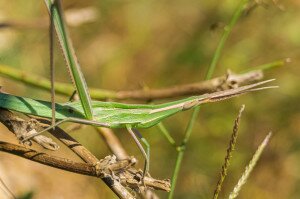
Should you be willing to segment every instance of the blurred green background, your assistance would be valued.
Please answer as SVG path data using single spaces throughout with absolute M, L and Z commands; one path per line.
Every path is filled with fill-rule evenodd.
M 274 136 L 242 191 L 239 198 L 300 198 L 300 107 L 298 103 L 300 99 L 299 87 L 300 39 L 300 0 L 279 1 L 269 1 L 258 1 L 261 5 L 255 7 L 239 20 L 228 40 L 213 77 L 225 74 L 228 68 L 236 72 L 248 70 L 258 65 L 289 57 L 292 62 L 282 67 L 270 70 L 265 73 L 265 79 L 275 78 L 279 89 L 249 94 L 228 101 L 206 105 L 201 110 L 185 154 L 175 193 L 175 198 L 212 198 L 232 131 L 233 122 L 241 105 L 245 104 L 246 108 L 242 118 L 237 145 L 220 198 L 226 198 L 235 185 L 259 144 L 269 131 L 274 131 Z M 71 36 L 88 85 L 104 89 L 121 90 L 139 89 L 144 87 L 157 88 L 196 82 L 203 80 L 224 27 L 229 21 L 238 4 L 238 1 L 207 1 L 185 0 L 161 1 L 137 1 L 103 0 L 76 1 L 64 0 L 63 4 L 70 27 Z M 45 77 L 49 77 L 47 11 L 42 1 L 8 1 L 0 0 L 0 22 L 8 22 L 14 26 L 0 28 L 0 63 Z M 112 192 L 98 179 L 65 172 L 44 166 L 7 154 L 0 153 L 0 175 L 16 195 L 21 195 L 33 190 L 35 198 L 116 198 Z M 171 178 L 177 154 L 175 150 L 160 133 L 157 127 L 140 131 L 149 141 L 152 147 L 150 171 L 153 177 L 161 179 Z M 70 133 L 98 157 L 103 158 L 110 153 L 100 136 L 89 127 Z M 50 94 L 1 77 L 0 84 L 8 92 L 17 95 L 49 100 Z M 178 143 L 181 141 L 186 126 L 192 112 L 188 111 L 166 120 L 165 124 Z M 129 153 L 142 160 L 141 154 L 125 130 L 115 130 L 117 135 Z M 56 80 L 63 82 L 70 82 L 60 51 L 56 48 Z M 1 125 L 0 139 L 17 143 L 14 137 Z M 62 147 L 59 152 L 50 152 L 55 155 L 63 155 L 78 160 L 72 153 Z M 167 193 L 157 192 L 161 198 L 167 198 Z M 68 98 L 58 97 L 58 101 L 64 102 Z

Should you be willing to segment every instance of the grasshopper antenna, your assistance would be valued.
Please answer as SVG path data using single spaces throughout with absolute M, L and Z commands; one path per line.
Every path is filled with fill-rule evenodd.
M 50 69 L 51 87 L 51 100 L 52 116 L 51 123 L 54 127 L 55 121 L 55 114 L 56 110 L 55 103 L 55 86 L 54 88 L 55 74 L 54 57 L 54 30 L 53 13 L 53 4 L 51 4 L 50 11 L 50 19 L 49 34 L 50 52 Z
M 74 90 L 69 99 L 70 102 L 77 101 L 79 101 L 79 97 L 77 91 L 78 90 Z

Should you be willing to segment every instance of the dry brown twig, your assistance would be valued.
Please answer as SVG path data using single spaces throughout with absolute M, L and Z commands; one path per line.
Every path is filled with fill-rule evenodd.
M 43 164 L 68 171 L 101 178 L 118 197 L 126 199 L 131 198 L 136 198 L 128 191 L 127 187 L 138 192 L 143 192 L 146 190 L 144 186 L 154 189 L 168 191 L 170 190 L 170 184 L 169 180 L 157 180 L 150 177 L 145 177 L 144 183 L 141 183 L 141 171 L 137 170 L 133 167 L 137 160 L 133 157 L 117 161 L 115 156 L 108 156 L 100 161 L 84 147 L 58 127 L 55 131 L 52 131 L 53 135 L 66 145 L 86 163 L 79 163 L 65 158 L 61 158 L 53 156 L 20 146 L 4 142 L 0 142 L 0 151 L 10 153 Z M 18 117 L 9 111 L 4 109 L 0 109 L 0 121 L 11 131 L 17 135 L 32 131 L 36 128 L 40 128 L 37 123 L 33 124 L 32 120 L 26 121 Z
M 199 95 L 204 94 L 235 87 L 259 80 L 263 78 L 263 70 L 256 70 L 245 73 L 239 74 L 235 74 L 228 70 L 226 74 L 207 81 L 203 81 L 195 83 L 179 85 L 165 88 L 155 89 L 152 88 L 148 89 L 117 91 L 94 88 L 90 87 L 89 90 L 91 97 L 95 100 L 135 100 L 148 101 L 158 99 L 174 98 L 175 97 L 184 96 Z M 19 71 L 10 67 L 0 64 L 0 74 L 11 79 L 21 82 L 27 85 L 31 86 L 48 91 L 50 91 L 51 87 L 50 81 L 46 78 L 28 73 Z M 56 82 L 56 93 L 62 95 L 69 96 L 73 95 L 74 91 L 74 87 L 70 84 Z
M 116 160 L 115 156 L 108 156 L 104 159 L 100 161 L 84 147 L 61 129 L 56 127 L 56 130 L 51 132 L 54 136 L 71 149 L 77 155 L 86 163 L 77 163 L 70 160 L 47 155 L 36 151 L 8 143 L 0 142 L 0 150 L 17 155 L 50 166 L 81 174 L 99 177 L 121 198 L 134 198 L 125 187 L 129 187 L 141 193 L 144 198 L 158 198 L 150 189 L 146 189 L 139 181 L 141 177 L 141 171 L 136 170 L 133 166 L 136 161 L 133 157 L 129 157 L 118 139 L 110 129 L 98 128 L 97 129 L 113 153 L 116 154 L 119 161 Z M 243 84 L 261 79 L 264 74 L 260 71 L 253 71 L 248 73 L 236 75 L 229 71 L 226 75 L 208 81 L 192 84 L 188 84 L 164 89 L 150 90 L 124 91 L 118 92 L 118 98 L 149 99 L 156 99 L 165 98 L 182 95 L 186 95 L 203 93 L 229 89 Z M 17 117 L 9 111 L 0 108 L 0 121 L 19 137 L 28 133 L 33 133 L 41 127 L 39 121 L 46 124 L 50 121 L 37 118 L 26 121 Z M 167 180 L 157 180 L 150 177 L 145 177 L 145 184 L 147 188 L 158 189 L 166 191 L 170 191 L 170 182 Z M 34 138 L 33 140 L 45 148 L 52 150 L 56 150 L 60 147 L 49 138 L 41 135 Z
M 120 91 L 116 92 L 116 99 L 121 99 L 119 100 L 125 99 L 146 100 L 163 99 L 175 97 L 182 96 L 198 95 L 227 89 L 234 88 L 247 83 L 257 81 L 263 78 L 263 73 L 261 70 L 251 71 L 247 73 L 240 74 L 236 74 L 228 70 L 226 74 L 222 76 L 211 79 L 212 80 L 203 81 L 195 83 L 180 85 L 172 87 L 156 89 L 151 89 L 145 90 L 145 89 L 129 91 Z

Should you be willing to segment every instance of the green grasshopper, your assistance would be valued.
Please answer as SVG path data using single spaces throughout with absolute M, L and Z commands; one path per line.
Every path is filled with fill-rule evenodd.
M 159 123 L 164 119 L 179 112 L 190 109 L 205 103 L 223 100 L 237 96 L 247 92 L 270 88 L 273 87 L 257 87 L 273 80 L 269 80 L 225 91 L 215 92 L 215 93 L 192 97 L 176 101 L 158 105 L 148 105 L 126 104 L 111 102 L 92 101 L 90 97 L 86 83 L 78 62 L 69 36 L 65 25 L 60 1 L 45 0 L 46 5 L 50 14 L 51 23 L 50 24 L 50 65 L 53 70 L 53 26 L 54 26 L 64 57 L 79 96 L 80 102 L 54 103 L 54 90 L 52 86 L 52 98 L 51 102 L 37 100 L 0 93 L 0 107 L 30 115 L 46 118 L 52 118 L 52 125 L 42 131 L 23 138 L 23 142 L 35 136 L 53 128 L 64 122 L 72 122 L 111 128 L 126 128 L 133 138 L 145 159 L 143 176 L 148 172 L 149 168 L 150 147 L 147 141 L 139 135 L 141 139 L 147 148 L 147 153 L 136 136 L 136 128 L 148 128 Z M 52 69 L 51 81 L 53 86 L 54 81 Z
M 93 120 L 89 120 L 86 116 L 83 108 L 79 102 L 55 103 L 56 111 L 55 118 L 58 122 L 46 128 L 43 131 L 30 135 L 22 140 L 25 141 L 33 137 L 51 129 L 55 126 L 57 126 L 64 122 L 72 122 L 97 126 L 111 128 L 126 128 L 137 144 L 142 153 L 145 158 L 145 163 L 144 172 L 147 172 L 149 168 L 149 159 L 150 150 L 148 144 L 144 142 L 147 147 L 147 154 L 135 135 L 133 128 L 148 128 L 153 126 L 165 119 L 175 114 L 195 107 L 205 103 L 220 101 L 227 99 L 249 92 L 270 88 L 274 88 L 276 86 L 262 87 L 257 87 L 261 85 L 274 80 L 272 79 L 253 84 L 223 91 L 191 97 L 176 101 L 155 105 L 126 104 L 113 102 L 90 101 L 93 109 Z M 30 115 L 32 115 L 44 118 L 52 118 L 52 109 L 51 102 L 21 97 L 0 93 L 0 107 Z

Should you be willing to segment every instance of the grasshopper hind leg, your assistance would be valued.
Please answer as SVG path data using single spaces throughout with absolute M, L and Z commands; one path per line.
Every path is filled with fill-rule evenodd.
M 137 129 L 133 129 L 133 130 L 138 137 L 139 137 L 142 142 L 146 147 L 147 163 L 145 162 L 143 174 L 143 176 L 148 175 L 149 175 L 150 159 L 150 146 L 149 142 L 145 139 Z
M 144 169 L 143 172 L 142 177 L 142 179 L 143 181 L 146 174 L 148 175 L 149 170 L 150 158 L 150 146 L 146 139 L 143 137 L 137 129 L 133 129 L 129 126 L 127 126 L 127 129 L 130 134 L 136 143 L 141 152 L 145 159 Z M 142 145 L 138 139 L 137 136 L 139 137 L 139 138 L 146 147 L 146 152 L 144 149 Z

